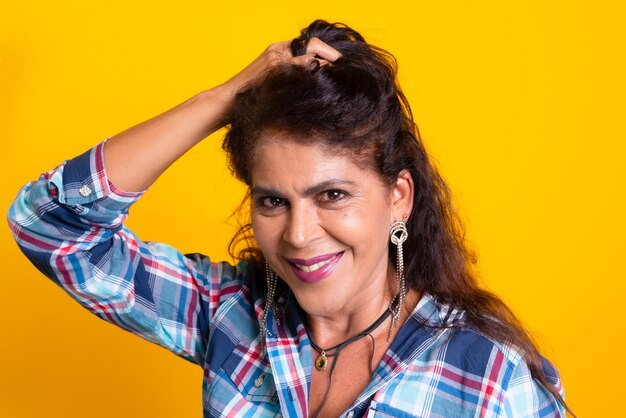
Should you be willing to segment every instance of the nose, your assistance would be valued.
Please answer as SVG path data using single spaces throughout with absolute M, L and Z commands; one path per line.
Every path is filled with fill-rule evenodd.
M 283 240 L 290 244 L 292 246 L 300 249 L 305 247 L 311 243 L 317 236 L 319 232 L 319 224 L 316 211 L 312 208 L 309 208 L 305 205 L 291 205 L 288 219 L 283 234 Z

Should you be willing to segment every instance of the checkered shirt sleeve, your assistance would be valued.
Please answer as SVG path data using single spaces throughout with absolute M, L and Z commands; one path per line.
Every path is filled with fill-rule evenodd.
M 225 263 L 215 264 L 202 255 L 184 255 L 168 245 L 141 241 L 135 234 L 123 225 L 130 207 L 144 193 L 127 193 L 118 189 L 107 179 L 103 157 L 104 142 L 81 155 L 64 163 L 23 187 L 8 212 L 9 226 L 20 248 L 38 269 L 59 285 L 75 300 L 99 317 L 160 345 L 193 362 L 203 364 L 206 348 L 209 322 L 221 299 L 231 293 L 238 276 L 235 268 Z

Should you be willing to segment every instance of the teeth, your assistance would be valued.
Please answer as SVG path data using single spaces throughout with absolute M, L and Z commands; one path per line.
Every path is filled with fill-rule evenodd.
M 296 267 L 301 270 L 307 272 L 313 272 L 324 266 L 330 262 L 334 257 L 332 257 L 327 260 L 322 261 L 309 266 L 295 264 Z

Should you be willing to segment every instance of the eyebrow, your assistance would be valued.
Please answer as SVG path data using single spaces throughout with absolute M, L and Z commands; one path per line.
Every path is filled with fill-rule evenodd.
M 312 186 L 306 188 L 303 192 L 303 196 L 309 196 L 317 194 L 323 191 L 339 187 L 340 186 L 354 186 L 355 182 L 347 180 L 337 179 L 331 179 Z M 282 193 L 277 190 L 260 186 L 255 186 L 251 188 L 251 195 L 264 195 L 277 197 L 282 198 L 287 197 Z

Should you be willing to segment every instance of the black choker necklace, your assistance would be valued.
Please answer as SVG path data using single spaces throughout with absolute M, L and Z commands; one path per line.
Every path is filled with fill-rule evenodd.
M 319 408 L 313 417 L 318 418 L 327 401 L 332 383 L 333 371 L 338 361 L 339 355 L 344 348 L 350 344 L 368 335 L 372 342 L 372 349 L 370 359 L 370 376 L 373 375 L 373 361 L 375 349 L 375 340 L 371 333 L 383 323 L 388 317 L 392 315 L 392 311 L 389 306 L 378 319 L 367 328 L 356 335 L 332 347 L 325 349 L 321 348 L 313 339 L 309 333 L 310 345 L 320 354 L 315 361 L 315 368 L 319 371 L 323 371 L 328 367 L 328 357 L 336 357 L 331 367 L 328 379 L 328 386 L 326 390 L 322 401 Z
M 315 359 L 315 368 L 319 371 L 324 371 L 328 365 L 328 358 L 331 357 L 338 356 L 341 351 L 348 345 L 366 336 L 371 336 L 370 334 L 384 322 L 391 314 L 391 311 L 388 307 L 377 320 L 367 328 L 354 336 L 334 346 L 324 349 L 319 346 L 314 340 L 312 336 L 309 333 L 309 337 L 312 347 L 321 354 Z M 370 370 L 372 373 L 372 366 L 370 361 Z M 373 358 L 373 351 L 372 356 Z

